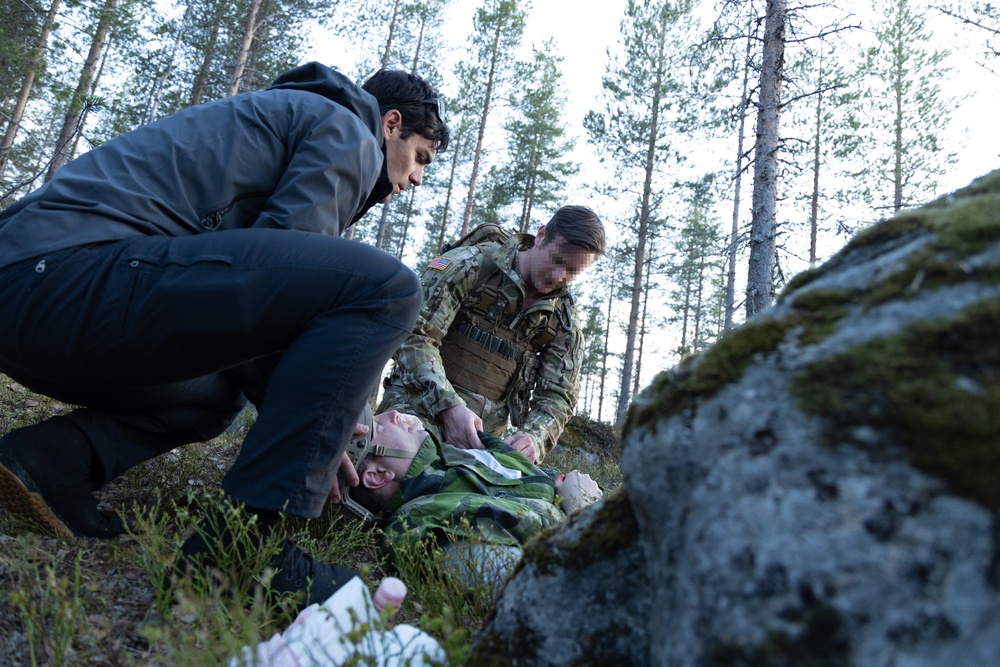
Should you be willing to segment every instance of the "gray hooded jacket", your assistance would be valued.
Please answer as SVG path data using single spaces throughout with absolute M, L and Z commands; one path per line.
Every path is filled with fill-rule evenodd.
M 309 63 L 280 76 L 267 91 L 249 92 L 184 110 L 118 137 L 64 165 L 53 179 L 0 213 L 0 268 L 65 248 L 148 235 L 178 236 L 238 228 L 283 228 L 337 235 L 393 190 L 386 171 L 380 112 L 376 99 L 341 74 L 318 63 Z

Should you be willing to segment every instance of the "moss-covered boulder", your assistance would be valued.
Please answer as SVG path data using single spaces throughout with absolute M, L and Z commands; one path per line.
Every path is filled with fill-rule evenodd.
M 821 267 L 796 277 L 773 307 L 731 333 L 706 352 L 660 375 L 633 405 L 624 442 L 624 493 L 602 503 L 530 550 L 475 647 L 471 662 L 503 652 L 521 665 L 974 665 L 995 664 L 1000 654 L 1000 240 L 1000 170 L 959 191 L 869 229 Z M 614 655 L 622 636 L 635 643 Z

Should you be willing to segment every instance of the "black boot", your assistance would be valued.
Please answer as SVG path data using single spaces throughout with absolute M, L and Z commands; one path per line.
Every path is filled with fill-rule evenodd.
M 96 477 L 94 452 L 82 431 L 64 417 L 56 417 L 40 424 L 15 430 L 0 438 L 0 503 L 11 513 L 65 538 L 77 536 L 112 538 L 125 532 L 123 521 L 117 515 L 101 512 L 93 495 Z
M 360 575 L 351 569 L 318 562 L 289 541 L 285 539 L 279 552 L 268 561 L 268 567 L 273 569 L 274 573 L 270 580 L 270 589 L 279 593 L 292 594 L 305 593 L 301 604 L 303 608 L 314 603 L 321 604 L 352 578 Z
M 278 551 L 263 566 L 259 566 L 261 549 L 266 546 L 273 531 L 280 527 L 280 513 L 248 507 L 232 515 L 233 502 L 223 499 L 217 507 L 208 510 L 193 533 L 182 546 L 180 556 L 174 565 L 174 572 L 178 577 L 207 575 L 213 570 L 227 569 L 237 582 L 247 581 L 255 575 L 267 584 L 271 591 L 283 594 L 303 594 L 298 601 L 302 608 L 310 604 L 323 602 L 358 573 L 350 569 L 317 562 L 287 539 L 282 541 Z M 230 522 L 237 521 L 242 535 L 236 535 Z M 262 576 L 268 568 L 272 571 L 269 582 Z

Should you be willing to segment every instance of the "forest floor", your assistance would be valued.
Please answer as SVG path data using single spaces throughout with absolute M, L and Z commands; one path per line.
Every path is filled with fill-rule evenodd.
M 189 445 L 138 466 L 96 493 L 103 507 L 135 520 L 136 532 L 111 540 L 82 538 L 67 540 L 39 533 L 0 509 L 0 664 L 11 667 L 45 665 L 137 666 L 142 665 L 223 665 L 245 644 L 253 644 L 283 630 L 295 615 L 281 599 L 261 604 L 251 591 L 243 591 L 242 603 L 219 588 L 191 589 L 166 579 L 169 565 L 197 517 L 199 503 L 209 496 L 238 454 L 247 422 L 210 442 Z M 412 591 L 396 619 L 422 627 L 445 645 L 453 664 L 460 662 L 473 632 L 489 612 L 500 587 L 486 588 L 471 596 L 449 590 L 448 575 L 421 563 L 404 575 L 391 566 L 380 545 L 380 530 L 368 529 L 331 511 L 318 520 L 291 522 L 289 530 L 318 559 L 359 570 L 372 588 L 386 575 L 403 576 Z M 610 426 L 575 416 L 546 465 L 565 470 L 575 467 L 590 473 L 607 491 L 620 484 L 618 440 Z M 71 407 L 34 393 L 0 375 L 0 434 L 69 411 Z

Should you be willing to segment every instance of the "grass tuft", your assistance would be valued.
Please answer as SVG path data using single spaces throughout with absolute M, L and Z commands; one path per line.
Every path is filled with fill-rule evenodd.
M 132 533 L 114 540 L 79 539 L 68 541 L 38 535 L 0 509 L 0 638 L 0 665 L 179 666 L 224 665 L 245 646 L 253 646 L 284 630 L 295 617 L 290 600 L 268 595 L 267 578 L 232 575 L 265 563 L 277 545 L 277 539 L 253 551 L 254 563 L 242 569 L 235 554 L 222 554 L 220 570 L 210 575 L 178 579 L 171 569 L 183 542 L 194 529 L 236 455 L 254 414 L 249 409 L 229 432 L 207 443 L 194 443 L 137 466 L 97 494 L 102 506 L 132 521 Z M 450 665 L 463 665 L 473 634 L 489 615 L 504 580 L 486 577 L 470 543 L 456 543 L 450 561 L 436 545 L 421 544 L 400 557 L 398 568 L 381 548 L 382 532 L 332 511 L 313 521 L 287 520 L 282 531 L 318 560 L 359 570 L 371 590 L 387 575 L 399 575 L 409 586 L 409 595 L 392 622 L 412 624 L 436 638 L 445 649 Z M 586 471 L 609 492 L 621 484 L 616 444 L 609 426 L 582 422 L 564 447 L 544 461 L 546 466 Z M 0 434 L 71 410 L 0 375 Z M 223 513 L 228 527 L 249 539 L 250 519 L 236 507 Z M 460 566 L 474 573 L 471 587 L 455 575 Z

